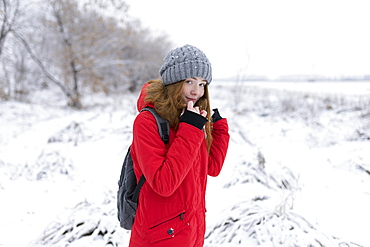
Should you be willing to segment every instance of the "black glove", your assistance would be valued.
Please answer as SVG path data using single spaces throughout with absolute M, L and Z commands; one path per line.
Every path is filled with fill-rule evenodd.
M 202 130 L 207 121 L 207 118 L 206 118 L 201 115 L 188 110 L 185 110 L 183 114 L 180 117 L 180 122 L 184 122 L 192 125 Z
M 221 117 L 217 108 L 215 108 L 214 110 L 213 108 L 213 112 L 214 112 L 212 116 L 212 121 L 213 123 L 218 121 L 219 120 L 223 118 Z

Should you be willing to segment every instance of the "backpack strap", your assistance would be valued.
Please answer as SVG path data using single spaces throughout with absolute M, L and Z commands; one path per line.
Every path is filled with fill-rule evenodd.
M 167 144 L 169 140 L 170 129 L 169 124 L 167 120 L 159 116 L 155 109 L 150 107 L 145 107 L 139 112 L 148 111 L 155 117 L 157 124 L 159 133 L 162 140 L 165 144 Z M 143 173 L 133 193 L 132 201 L 137 202 L 138 198 L 141 188 L 146 180 L 146 179 Z
M 167 120 L 159 116 L 155 109 L 150 107 L 145 107 L 139 112 L 147 111 L 151 112 L 154 117 L 155 117 L 157 124 L 159 133 L 163 142 L 166 144 L 168 143 L 169 139 L 170 129 L 169 124 Z
M 146 180 L 145 176 L 143 175 L 142 175 L 134 191 L 133 190 L 133 194 L 132 201 L 136 203 L 138 202 L 138 198 L 141 188 Z

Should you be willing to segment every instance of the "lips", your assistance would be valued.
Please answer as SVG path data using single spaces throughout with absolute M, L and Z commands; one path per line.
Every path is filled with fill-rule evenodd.
M 198 100 L 197 99 L 193 98 L 190 98 L 186 97 L 187 101 L 193 101 L 194 103 Z

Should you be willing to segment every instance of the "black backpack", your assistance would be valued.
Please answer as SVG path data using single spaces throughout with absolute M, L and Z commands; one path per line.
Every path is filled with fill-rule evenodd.
M 133 163 L 129 147 L 126 155 L 124 160 L 120 176 L 118 183 L 119 188 L 117 194 L 118 219 L 120 222 L 120 226 L 127 230 L 131 230 L 134 220 L 136 213 L 138 198 L 140 190 L 146 179 L 143 174 L 138 183 L 135 176 L 133 167 Z M 168 121 L 159 116 L 154 109 L 149 107 L 145 107 L 140 111 L 148 111 L 152 113 L 155 118 L 157 123 L 160 136 L 164 143 L 168 143 L 169 139 L 169 132 L 170 130 Z

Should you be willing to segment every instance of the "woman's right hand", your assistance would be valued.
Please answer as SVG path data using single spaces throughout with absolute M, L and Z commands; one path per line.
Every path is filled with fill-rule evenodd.
M 187 110 L 199 114 L 204 117 L 208 116 L 207 115 L 207 111 L 203 110 L 200 110 L 198 106 L 193 107 L 195 106 L 194 105 L 193 101 L 189 101 L 187 104 Z

